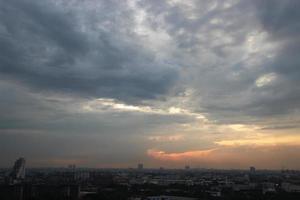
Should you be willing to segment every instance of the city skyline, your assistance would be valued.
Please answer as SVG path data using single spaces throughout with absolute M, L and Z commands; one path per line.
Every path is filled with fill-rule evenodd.
M 17 158 L 25 157 L 27 167 L 64 167 L 70 165 L 95 168 L 136 168 L 140 162 L 140 168 L 185 168 L 246 169 L 253 165 L 257 169 L 300 169 L 300 59 L 298 55 L 300 51 L 299 29 L 300 25 L 299 0 L 280 1 L 244 0 L 150 0 L 92 0 L 88 1 L 72 0 L 47 0 L 43 1 L 27 0 L 0 0 L 0 167 L 11 167 Z

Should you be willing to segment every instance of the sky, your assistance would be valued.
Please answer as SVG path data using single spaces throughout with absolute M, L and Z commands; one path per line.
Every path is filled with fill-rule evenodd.
M 143 163 L 145 167 L 183 168 L 186 164 L 193 168 L 242 169 L 254 166 L 259 169 L 300 169 L 300 35 L 300 1 L 293 0 L 137 0 L 0 0 L 0 167 L 10 167 L 18 157 L 25 157 L 29 167 L 63 167 L 73 163 L 79 167 L 116 168 L 136 167 L 137 163 Z

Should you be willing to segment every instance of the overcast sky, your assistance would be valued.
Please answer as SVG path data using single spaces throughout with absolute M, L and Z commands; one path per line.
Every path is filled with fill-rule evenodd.
M 287 168 L 300 169 L 300 14 L 300 1 L 295 0 L 117 0 L 0 0 L 0 167 L 10 167 L 16 158 L 24 156 L 29 166 L 35 167 L 76 165 L 90 167 L 135 167 L 140 161 L 147 167 L 182 167 L 187 164 L 193 167 L 226 168 L 247 168 L 251 166 L 276 169 Z

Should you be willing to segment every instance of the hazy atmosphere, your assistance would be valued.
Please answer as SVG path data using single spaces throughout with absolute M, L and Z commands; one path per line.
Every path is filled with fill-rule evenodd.
M 247 168 L 252 165 L 260 169 L 300 169 L 300 11 L 300 1 L 294 0 L 160 0 L 21 0 L 0 0 L 0 167 L 10 167 L 17 157 L 25 157 L 29 167 L 59 167 L 75 164 L 82 167 L 117 168 L 135 167 L 140 162 L 146 167 L 182 168 L 186 165 L 199 168 Z

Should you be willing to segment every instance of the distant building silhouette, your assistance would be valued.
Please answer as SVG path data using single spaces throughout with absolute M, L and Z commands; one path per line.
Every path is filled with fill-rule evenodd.
M 20 158 L 16 160 L 14 164 L 13 168 L 10 174 L 9 175 L 9 182 L 12 184 L 17 183 L 25 179 L 25 166 L 26 162 L 24 158 Z
M 74 171 L 76 170 L 76 165 L 74 164 L 70 164 L 69 166 L 68 164 L 68 169 Z
M 142 163 L 139 163 L 137 167 L 139 170 L 143 170 L 144 167 Z
M 254 166 L 251 166 L 250 169 L 250 173 L 255 173 L 256 169 Z

